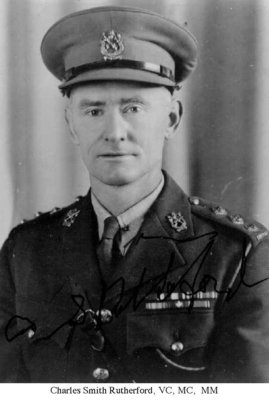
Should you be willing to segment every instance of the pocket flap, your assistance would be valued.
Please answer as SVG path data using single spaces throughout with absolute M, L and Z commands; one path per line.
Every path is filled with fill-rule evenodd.
M 205 347 L 209 336 L 213 326 L 213 313 L 206 311 L 180 311 L 176 311 L 134 313 L 127 316 L 127 350 L 130 355 L 148 347 L 157 349 L 160 356 L 167 362 L 171 361 L 180 364 L 180 360 L 186 365 L 201 365 Z

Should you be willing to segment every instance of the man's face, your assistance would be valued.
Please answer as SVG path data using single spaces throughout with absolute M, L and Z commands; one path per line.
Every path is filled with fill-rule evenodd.
M 138 84 L 107 82 L 99 82 L 76 87 L 72 90 L 67 110 L 67 118 L 74 142 L 80 147 L 83 160 L 91 176 L 105 184 L 119 186 L 135 182 L 147 174 L 151 175 L 161 169 L 164 140 L 174 133 L 175 119 L 172 100 L 169 91 L 162 87 L 144 87 Z

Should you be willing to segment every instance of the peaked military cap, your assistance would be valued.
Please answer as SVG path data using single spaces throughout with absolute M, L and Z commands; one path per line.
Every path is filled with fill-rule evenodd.
M 101 80 L 123 80 L 143 82 L 167 86 L 173 86 L 186 78 L 196 66 L 197 54 L 197 47 L 195 38 L 184 27 L 157 14 L 150 11 L 133 8 L 119 7 L 98 7 L 70 14 L 57 22 L 50 28 L 44 37 L 41 46 L 41 52 L 43 60 L 50 72 L 63 82 L 59 87 L 63 89 L 81 82 Z

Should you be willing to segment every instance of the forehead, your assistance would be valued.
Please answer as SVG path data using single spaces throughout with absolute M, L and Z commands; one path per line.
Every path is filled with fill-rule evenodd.
M 164 101 L 171 97 L 170 93 L 165 87 L 161 86 L 155 86 L 129 82 L 120 82 L 101 81 L 99 82 L 93 82 L 77 86 L 71 89 L 70 97 L 75 103 L 80 101 L 83 99 L 88 99 L 94 101 L 119 101 L 123 99 L 132 99 L 139 98 L 145 101 L 149 102 L 158 100 L 162 99 Z

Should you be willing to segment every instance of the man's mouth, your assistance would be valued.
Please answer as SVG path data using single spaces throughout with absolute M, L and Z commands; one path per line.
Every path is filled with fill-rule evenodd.
M 114 152 L 110 152 L 102 154 L 98 157 L 109 158 L 116 158 L 131 157 L 136 155 L 133 153 Z

